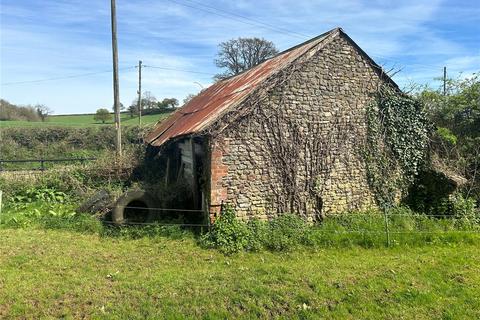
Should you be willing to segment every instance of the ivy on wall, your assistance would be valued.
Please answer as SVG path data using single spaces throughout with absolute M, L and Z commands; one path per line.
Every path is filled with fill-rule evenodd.
M 382 208 L 392 207 L 399 192 L 405 191 L 414 180 L 422 166 L 426 163 L 429 137 L 433 128 L 424 111 L 421 103 L 416 99 L 395 91 L 388 87 L 383 87 L 378 91 L 374 101 L 367 109 L 367 142 L 364 154 L 367 166 L 368 179 L 378 205 Z

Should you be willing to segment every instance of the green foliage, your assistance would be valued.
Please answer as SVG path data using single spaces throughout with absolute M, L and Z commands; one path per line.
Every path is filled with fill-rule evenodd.
M 480 282 L 478 244 L 452 244 L 370 249 L 333 247 L 316 250 L 303 249 L 285 254 L 263 252 L 259 254 L 241 254 L 227 257 L 216 251 L 199 249 L 193 240 L 107 238 L 54 230 L 5 230 L 0 230 L 1 274 L 0 307 L 4 319 L 74 319 L 78 318 L 95 319 L 384 319 L 478 319 L 480 315 Z
M 104 154 L 111 153 L 115 148 L 115 129 L 111 127 L 83 128 L 7 128 L 1 129 L 2 141 L 0 144 L 0 153 L 3 159 L 36 159 L 43 158 L 47 159 L 64 158 L 72 158 L 77 156 L 92 157 L 98 157 Z M 126 150 L 137 147 L 144 147 L 142 143 L 142 138 L 144 134 L 144 130 L 137 127 L 124 127 L 122 131 L 124 147 Z M 28 168 L 32 167 L 31 163 L 25 164 L 3 164 L 4 167 L 13 169 Z
M 302 243 L 307 231 L 308 226 L 304 220 L 297 215 L 291 214 L 284 214 L 272 219 L 269 223 L 269 235 L 266 240 L 266 247 L 274 251 L 288 251 Z
M 173 110 L 177 107 L 179 103 L 177 99 L 173 98 L 166 98 L 161 101 L 162 102 L 157 102 L 157 109 L 161 112 L 167 112 Z
M 31 128 L 29 127 L 42 128 L 62 127 L 73 128 L 94 128 L 103 127 L 102 124 L 93 119 L 94 114 L 78 114 L 74 115 L 49 115 L 44 122 L 37 120 L 33 121 L 21 120 L 12 120 L 2 121 L 0 127 L 5 128 L 11 127 L 16 128 Z M 142 127 L 150 127 L 156 123 L 168 117 L 169 113 L 161 113 L 145 115 L 142 114 Z M 121 114 L 121 121 L 122 127 L 129 126 L 138 126 L 139 124 L 137 118 L 132 118 L 129 111 Z M 113 122 L 110 122 L 110 126 L 113 127 Z
M 172 239 L 181 239 L 190 238 L 193 234 L 193 233 L 179 226 L 168 226 L 157 224 L 151 224 L 153 225 L 139 226 L 106 226 L 102 228 L 100 233 L 102 237 L 109 237 L 127 239 L 155 238 L 164 237 Z
M 244 250 L 248 246 L 250 234 L 246 224 L 236 219 L 235 212 L 232 208 L 227 206 L 220 217 L 216 220 L 212 230 L 203 237 L 202 238 L 202 243 L 208 247 L 215 247 L 226 254 L 232 254 Z
M 3 99 L 0 99 L 0 121 L 10 121 L 14 120 L 33 121 L 40 121 L 41 119 L 35 107 L 30 105 L 25 106 L 21 106 L 15 105 Z
M 235 213 L 231 208 L 227 208 L 214 225 L 211 231 L 202 238 L 202 242 L 205 246 L 218 248 L 222 252 L 226 254 L 232 254 L 243 250 L 252 251 L 259 251 L 266 249 L 273 251 L 289 251 L 305 242 L 308 229 L 306 222 L 296 215 L 288 214 L 281 215 L 268 222 L 260 221 L 256 219 L 252 220 L 247 223 L 240 221 L 235 218 Z
M 245 250 L 256 252 L 265 249 L 267 244 L 270 239 L 270 231 L 268 223 L 265 222 L 258 219 L 253 219 L 247 222 L 247 226 L 249 235 L 249 240 Z
M 457 143 L 457 138 L 450 130 L 450 129 L 442 127 L 438 127 L 436 132 L 441 139 L 443 139 L 443 140 L 451 145 L 456 145 Z
M 30 188 L 13 197 L 7 203 L 1 218 L 1 227 L 18 228 L 64 229 L 78 232 L 91 233 L 99 233 L 102 227 L 100 221 L 92 216 L 76 213 L 72 204 L 68 202 L 69 198 L 65 193 L 49 188 Z
M 480 208 L 477 208 L 476 202 L 474 198 L 464 196 L 460 193 L 456 193 L 450 197 L 447 205 L 449 209 L 449 214 L 457 218 L 462 218 L 475 223 L 480 223 Z
M 64 203 L 68 196 L 64 192 L 56 191 L 55 189 L 47 187 L 35 188 L 36 187 L 31 187 L 27 189 L 12 197 L 11 200 L 12 204 L 17 205 L 25 203 L 39 202 L 52 203 Z
M 447 95 L 443 95 L 443 91 L 426 88 L 418 94 L 418 98 L 426 105 L 429 116 L 439 129 L 432 144 L 432 150 L 442 161 L 456 172 L 469 180 L 465 193 L 474 196 L 480 203 L 480 157 L 480 73 L 476 73 L 469 77 L 462 77 L 447 80 Z
M 347 212 L 336 215 L 328 216 L 320 224 L 308 224 L 299 217 L 291 214 L 281 215 L 269 221 L 251 220 L 247 224 L 236 219 L 233 210 L 229 209 L 216 222 L 211 231 L 202 237 L 201 242 L 204 246 L 218 249 L 225 254 L 231 254 L 243 251 L 288 251 L 303 246 L 316 248 L 321 247 L 348 247 L 359 246 L 368 248 L 375 247 L 383 247 L 387 245 L 386 223 L 388 223 L 388 228 L 391 245 L 423 245 L 431 243 L 448 243 L 465 242 L 472 243 L 480 239 L 480 223 L 477 212 L 470 201 L 461 201 L 456 204 L 457 214 L 447 218 L 431 217 L 423 214 L 419 214 L 406 207 L 395 207 L 387 210 L 386 215 L 377 211 Z
M 277 54 L 278 52 L 273 42 L 255 37 L 256 38 L 242 38 L 232 39 L 220 43 L 217 57 L 214 61 L 217 67 L 224 69 L 221 74 L 215 75 L 215 80 L 221 80 L 238 74 L 256 65 Z
M 368 177 L 370 185 L 375 194 L 378 205 L 383 208 L 393 207 L 395 197 L 398 191 L 406 189 L 414 180 L 420 169 L 425 163 L 429 138 L 432 127 L 420 101 L 387 88 L 382 88 L 378 93 L 374 103 L 367 109 L 367 142 L 364 152 L 367 168 Z
M 94 116 L 94 120 L 96 121 L 100 121 L 103 123 L 107 122 L 105 121 L 110 121 L 113 117 L 109 110 L 104 108 L 101 108 L 97 110 Z

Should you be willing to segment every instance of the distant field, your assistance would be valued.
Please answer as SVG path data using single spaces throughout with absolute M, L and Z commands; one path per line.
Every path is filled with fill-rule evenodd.
M 79 114 L 77 115 L 54 115 L 47 118 L 47 121 L 43 122 L 19 121 L 0 121 L 0 127 L 50 127 L 54 126 L 63 127 L 82 127 L 105 126 L 112 125 L 113 121 L 106 122 L 105 124 L 94 120 L 94 114 Z M 142 124 L 153 124 L 167 117 L 170 113 L 165 113 L 163 114 L 147 115 L 142 117 Z M 123 114 L 121 116 L 121 121 L 123 125 L 138 125 L 138 117 L 131 118 L 129 115 Z

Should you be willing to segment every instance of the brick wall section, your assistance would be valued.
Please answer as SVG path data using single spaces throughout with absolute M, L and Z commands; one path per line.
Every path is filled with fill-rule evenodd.
M 227 200 L 228 190 L 227 186 L 223 184 L 223 180 L 228 176 L 228 172 L 229 166 L 223 162 L 224 160 L 223 156 L 228 150 L 228 142 L 221 139 L 217 139 L 211 143 L 210 158 L 210 192 L 211 196 L 210 201 L 210 214 L 212 222 L 217 215 L 220 211 L 220 206 L 223 201 Z
M 381 80 L 376 72 L 348 41 L 341 36 L 336 38 L 307 61 L 303 63 L 288 76 L 287 80 L 267 92 L 267 99 L 245 117 L 213 139 L 211 174 L 211 205 L 223 200 L 235 207 L 238 217 L 245 220 L 255 217 L 266 219 L 285 211 L 295 211 L 311 221 L 316 220 L 321 216 L 352 209 L 363 209 L 375 206 L 373 196 L 368 186 L 365 165 L 359 153 L 366 134 L 366 107 Z M 310 177 L 306 167 L 317 155 L 306 147 L 293 156 L 291 178 L 299 188 L 294 207 L 285 196 L 285 180 L 281 179 L 282 174 L 271 151 L 275 132 L 269 132 L 265 125 L 270 117 L 274 117 L 280 113 L 284 116 L 277 121 L 288 142 L 289 137 L 295 135 L 297 144 L 301 145 L 304 139 L 316 139 L 328 146 L 328 153 L 322 158 L 329 163 L 322 176 Z M 315 178 L 316 194 L 302 187 Z

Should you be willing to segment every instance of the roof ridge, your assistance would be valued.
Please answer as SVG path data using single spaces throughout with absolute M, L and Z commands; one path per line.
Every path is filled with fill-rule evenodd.
M 265 63 L 269 61 L 285 54 L 303 46 L 309 44 L 322 38 L 324 38 L 330 34 L 332 34 L 335 32 L 340 32 L 344 33 L 342 28 L 340 27 L 336 27 L 313 38 L 307 40 L 303 42 L 292 47 L 286 49 L 280 52 L 275 55 L 264 60 L 260 63 L 244 70 L 239 73 L 230 76 L 220 80 L 220 81 L 217 82 L 222 82 L 227 80 L 231 80 L 231 79 L 243 74 L 255 68 L 260 66 Z
M 267 81 L 287 68 L 304 61 L 308 61 L 332 41 L 338 37 L 344 38 L 356 49 L 358 53 L 365 57 L 369 63 L 380 76 L 398 87 L 388 75 L 384 73 L 383 69 L 360 48 L 341 28 L 337 27 L 281 52 L 257 65 L 236 75 L 217 82 L 201 92 L 186 104 L 162 122 L 157 124 L 153 130 L 145 137 L 145 141 L 155 146 L 160 146 L 168 141 L 192 134 L 204 132 L 209 128 L 222 131 L 225 126 L 219 123 L 224 115 L 236 108 L 260 88 L 264 87 Z

